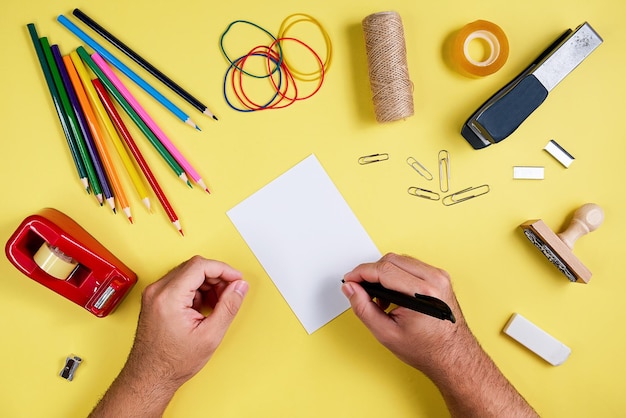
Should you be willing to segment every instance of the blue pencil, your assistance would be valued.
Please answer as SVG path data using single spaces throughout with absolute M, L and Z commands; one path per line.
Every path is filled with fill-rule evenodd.
M 114 56 L 63 15 L 59 15 L 57 19 L 58 21 L 80 39 L 101 55 L 106 60 L 123 73 L 181 120 L 199 130 L 198 126 L 191 120 L 189 116 L 163 95 L 149 84 L 133 71 Z

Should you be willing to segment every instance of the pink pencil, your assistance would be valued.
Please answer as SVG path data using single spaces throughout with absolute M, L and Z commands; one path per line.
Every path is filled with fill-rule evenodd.
M 100 55 L 97 52 L 91 55 L 94 61 L 133 108 L 160 141 L 192 179 L 195 182 L 199 185 L 208 193 L 211 193 L 198 173 L 193 167 L 175 146 L 163 131 L 159 127 L 133 96 Z

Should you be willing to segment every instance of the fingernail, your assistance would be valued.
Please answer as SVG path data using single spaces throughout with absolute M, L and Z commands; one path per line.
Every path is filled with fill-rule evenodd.
M 347 282 L 346 282 L 342 284 L 342 288 L 341 286 L 342 291 L 347 298 L 352 298 L 350 297 L 354 294 L 354 290 L 351 283 Z
M 246 281 L 242 280 L 238 280 L 235 284 L 234 291 L 238 293 L 244 298 L 247 293 L 249 288 L 249 284 Z

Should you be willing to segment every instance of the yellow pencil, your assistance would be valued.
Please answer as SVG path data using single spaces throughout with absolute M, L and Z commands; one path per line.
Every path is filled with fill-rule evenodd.
M 132 224 L 132 218 L 128 201 L 104 139 L 104 134 L 98 122 L 76 69 L 69 55 L 64 55 L 63 60 L 66 67 L 80 104 L 82 108 L 95 144 L 98 151 L 108 178 L 121 207 Z M 112 198 L 108 201 L 114 211 L 115 209 L 115 204 Z
M 86 91 L 91 104 L 99 116 L 101 121 L 110 137 L 131 180 L 139 196 L 149 211 L 151 206 L 148 192 L 137 169 L 133 163 L 120 137 L 94 88 L 88 71 L 76 51 L 72 51 L 69 55 L 76 69 Z

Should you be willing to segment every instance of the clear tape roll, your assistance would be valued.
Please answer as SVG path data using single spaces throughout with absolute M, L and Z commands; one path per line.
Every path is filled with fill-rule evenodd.
M 71 257 L 68 256 L 56 247 L 45 242 L 35 254 L 33 258 L 36 264 L 49 275 L 58 279 L 63 280 L 67 279 L 79 263 Z
M 464 75 L 481 77 L 492 74 L 499 70 L 504 65 L 508 58 L 509 50 L 508 40 L 503 30 L 497 25 L 491 22 L 483 20 L 478 20 L 464 26 L 455 36 L 452 45 L 451 57 L 452 63 L 457 70 Z M 469 50 L 471 42 L 478 39 L 484 41 L 490 52 L 485 60 L 479 61 L 471 57 Z

